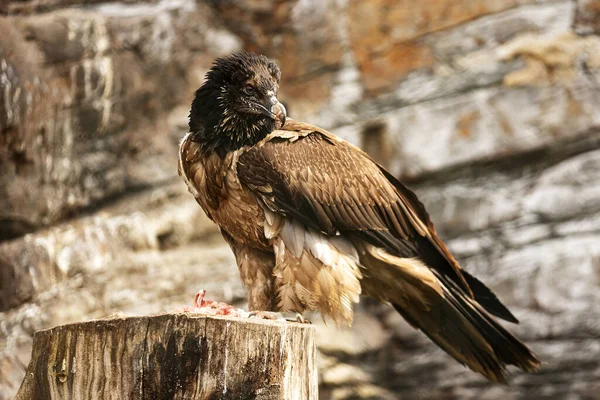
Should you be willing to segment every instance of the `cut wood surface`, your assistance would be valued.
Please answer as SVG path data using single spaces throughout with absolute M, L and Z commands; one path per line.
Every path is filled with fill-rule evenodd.
M 60 326 L 35 333 L 31 362 L 15 400 L 44 399 L 284 399 L 317 399 L 317 384 L 315 330 L 312 325 L 249 318 L 199 316 L 191 314 L 166 314 L 155 316 L 111 318 Z

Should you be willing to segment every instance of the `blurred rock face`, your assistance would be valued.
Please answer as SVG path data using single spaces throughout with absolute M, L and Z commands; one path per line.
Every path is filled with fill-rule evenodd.
M 9 237 L 55 223 L 129 191 L 152 187 L 174 178 L 173 160 L 179 132 L 169 131 L 168 119 L 174 109 L 191 101 L 194 87 L 199 85 L 204 72 L 215 57 L 240 48 L 238 39 L 210 23 L 213 13 L 206 5 L 185 2 L 148 5 L 99 4 L 91 8 L 61 8 L 60 2 L 19 2 L 10 6 L 16 11 L 28 12 L 27 5 L 54 8 L 51 12 L 4 17 L 0 21 L 2 51 L 0 73 L 3 88 L 0 109 L 3 139 L 1 184 L 4 201 L 0 206 L 0 219 L 5 221 L 2 236 Z
M 316 1 L 93 1 L 82 7 L 69 0 L 27 0 L 0 5 L 0 110 L 0 240 L 0 367 L 0 399 L 13 397 L 28 362 L 32 334 L 36 329 L 117 312 L 152 313 L 188 304 L 196 290 L 204 287 L 213 298 L 241 303 L 244 297 L 232 256 L 175 174 L 176 145 L 187 129 L 186 115 L 194 92 L 214 58 L 244 48 L 277 58 L 283 72 L 280 96 L 292 117 L 321 125 L 366 150 L 416 190 L 440 232 L 464 267 L 489 284 L 523 322 L 513 329 L 547 362 L 540 375 L 517 375 L 508 388 L 490 385 L 443 354 L 387 308 L 364 301 L 352 330 L 342 331 L 320 324 L 322 399 L 378 398 L 592 398 L 600 392 L 600 52 L 600 2 L 594 0 L 562 1 Z

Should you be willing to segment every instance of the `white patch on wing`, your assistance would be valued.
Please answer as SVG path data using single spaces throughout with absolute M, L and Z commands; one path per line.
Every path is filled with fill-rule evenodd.
M 352 243 L 342 236 L 331 237 L 273 212 L 265 207 L 265 235 L 273 240 L 276 262 L 274 273 L 280 301 L 278 306 L 283 311 L 301 312 L 307 309 L 318 310 L 321 314 L 331 316 L 337 324 L 341 322 L 351 324 L 353 317 L 353 304 L 358 303 L 361 290 L 360 280 L 362 276 L 358 265 L 358 254 Z

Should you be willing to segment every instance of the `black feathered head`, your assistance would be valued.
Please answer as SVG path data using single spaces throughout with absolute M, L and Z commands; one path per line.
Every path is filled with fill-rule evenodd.
M 285 121 L 285 108 L 278 102 L 277 95 L 280 77 L 280 70 L 276 63 L 265 56 L 247 52 L 243 52 L 217 59 L 207 74 L 204 84 L 196 91 L 189 117 L 189 126 L 195 141 L 200 142 L 205 153 L 215 151 L 221 154 L 248 145 L 255 144 Z

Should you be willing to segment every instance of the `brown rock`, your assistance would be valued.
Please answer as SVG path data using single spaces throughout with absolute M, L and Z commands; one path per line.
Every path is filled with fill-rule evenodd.
M 363 77 L 364 86 L 368 91 L 377 92 L 402 79 L 411 71 L 431 67 L 434 55 L 428 45 L 419 40 L 423 35 L 445 29 L 471 19 L 513 7 L 518 2 L 493 0 L 457 2 L 450 0 L 439 1 L 431 0 L 419 2 L 400 2 L 393 0 L 378 0 L 370 1 L 350 0 L 348 12 L 350 40 L 352 49 Z
M 24 233 L 40 223 L 48 214 L 53 205 L 54 200 L 50 194 L 53 190 L 50 186 L 59 172 L 52 167 L 56 162 L 59 166 L 62 146 L 54 144 L 65 140 L 61 124 L 56 120 L 66 118 L 66 111 L 55 106 L 61 98 L 67 96 L 67 88 L 62 80 L 50 71 L 42 69 L 43 59 L 33 43 L 28 43 L 9 18 L 0 18 L 0 78 L 3 88 L 0 92 L 0 180 L 0 219 L 3 226 L 0 230 L 3 238 Z
M 574 28 L 577 33 L 584 34 L 600 34 L 600 0 L 577 0 L 576 14 L 574 24 Z
M 10 1 L 4 6 L 0 5 L 0 12 L 4 12 L 10 14 L 26 14 L 46 12 L 61 8 L 65 8 L 74 5 L 78 5 L 82 3 L 77 0 L 20 0 L 18 1 Z M 85 5 L 90 5 L 96 3 L 118 2 L 116 0 L 87 0 Z M 121 3 L 130 4 L 142 2 L 139 0 L 117 0 Z M 144 3 L 155 3 L 160 0 L 148 0 Z
M 389 50 L 385 51 L 380 55 L 371 54 L 369 50 L 370 46 L 366 44 L 359 47 L 361 50 L 356 49 L 356 55 L 362 75 L 365 88 L 368 92 L 375 92 L 387 87 L 390 81 L 396 82 L 404 78 L 412 71 L 423 68 L 431 67 L 433 63 L 433 56 L 431 51 L 426 45 L 419 41 L 411 41 L 399 43 L 392 45 Z
M 1 239 L 14 237 L 64 219 L 81 210 L 95 207 L 102 201 L 130 190 L 148 187 L 177 177 L 172 161 L 176 154 L 178 140 L 186 130 L 168 124 L 168 115 L 175 106 L 189 102 L 200 77 L 216 56 L 227 50 L 223 43 L 236 42 L 212 27 L 210 8 L 202 5 L 184 12 L 160 9 L 153 13 L 150 5 L 144 5 L 141 10 L 120 4 L 83 10 L 69 9 L 22 17 L 0 18 L 0 75 L 6 89 L 0 92 L 0 196 L 5 200 L 0 203 Z M 222 43 L 215 54 L 209 45 L 213 42 Z
M 504 84 L 510 86 L 546 85 L 558 82 L 572 82 L 579 76 L 579 64 L 583 62 L 588 73 L 600 71 L 600 38 L 595 36 L 583 37 L 577 35 L 572 32 L 565 32 L 559 35 L 546 36 L 526 34 L 515 38 L 498 49 L 502 59 L 509 60 L 520 56 L 525 62 L 525 67 L 507 74 L 504 79 Z
M 481 115 L 480 111 L 476 110 L 467 112 L 459 116 L 456 124 L 456 128 L 459 135 L 466 138 L 470 137 L 475 123 L 480 119 Z

